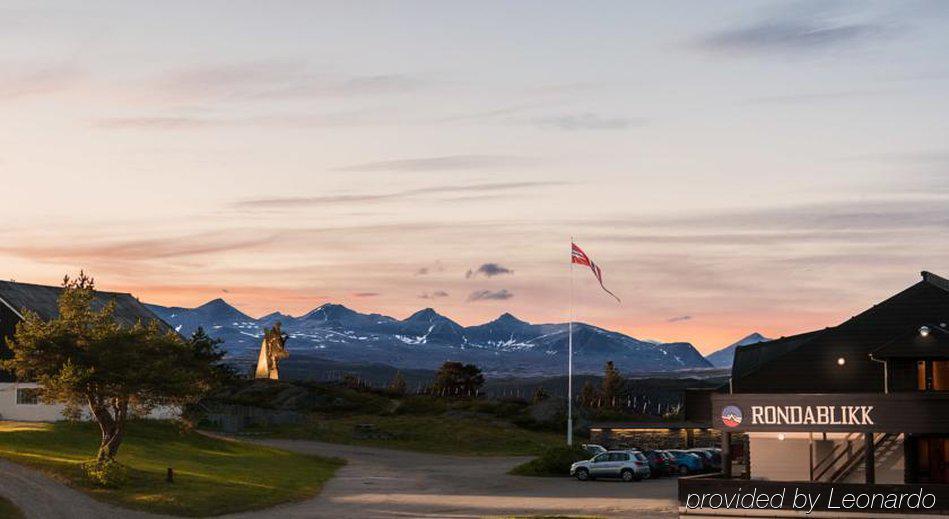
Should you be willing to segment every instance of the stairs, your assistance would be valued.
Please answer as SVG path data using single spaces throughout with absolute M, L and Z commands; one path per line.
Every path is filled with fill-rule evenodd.
M 858 433 L 852 433 L 839 443 L 822 459 L 813 465 L 811 472 L 811 481 L 822 482 L 863 481 L 865 472 L 864 462 L 865 446 L 862 440 L 863 435 Z M 873 442 L 875 467 L 889 467 L 898 460 L 902 450 L 903 441 L 901 434 L 886 433 L 884 434 L 875 434 Z

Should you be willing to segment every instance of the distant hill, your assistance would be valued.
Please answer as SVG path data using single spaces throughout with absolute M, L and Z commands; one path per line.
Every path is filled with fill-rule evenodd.
M 380 364 L 405 369 L 433 370 L 449 360 L 476 364 L 488 373 L 518 376 L 546 376 L 563 374 L 567 366 L 567 323 L 531 324 L 507 313 L 488 323 L 465 327 L 427 307 L 403 320 L 379 314 L 364 314 L 337 304 L 324 304 L 300 316 L 273 313 L 259 319 L 249 317 L 219 298 L 193 309 L 147 305 L 150 309 L 182 334 L 189 335 L 200 326 L 210 335 L 224 340 L 229 359 L 236 363 L 249 363 L 256 359 L 264 327 L 279 321 L 290 337 L 287 345 L 292 355 L 287 366 L 297 360 L 302 364 L 324 361 L 358 364 Z M 576 373 L 601 374 L 605 363 L 611 359 L 623 373 L 656 372 L 713 367 L 689 342 L 657 343 L 645 341 L 583 323 L 574 323 L 574 366 Z
M 752 344 L 772 340 L 755 332 L 724 348 L 710 354 L 705 357 L 710 363 L 716 367 L 726 367 L 730 368 L 733 364 L 734 354 L 737 347 L 748 344 Z

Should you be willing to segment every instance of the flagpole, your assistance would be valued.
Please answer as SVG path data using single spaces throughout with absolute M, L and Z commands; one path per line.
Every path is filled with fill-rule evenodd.
M 573 238 L 572 235 L 570 239 L 571 244 L 570 269 L 569 311 L 568 332 L 568 405 L 567 428 L 567 445 L 572 446 L 573 439 L 572 416 L 572 374 L 573 364 L 572 360 L 573 348 L 572 341 L 573 306 Z

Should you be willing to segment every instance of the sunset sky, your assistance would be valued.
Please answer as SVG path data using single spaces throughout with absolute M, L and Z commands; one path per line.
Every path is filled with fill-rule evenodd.
M 606 285 L 624 301 L 620 305 L 599 289 L 589 271 L 576 270 L 576 319 L 648 339 L 689 341 L 707 353 L 754 331 L 773 337 L 836 324 L 918 280 L 921 269 L 949 276 L 949 2 L 888 2 L 275 2 L 144 2 L 8 3 L 0 11 L 0 230 L 0 278 L 51 285 L 83 267 L 105 289 L 131 292 L 146 302 L 190 307 L 220 296 L 253 316 L 279 310 L 297 315 L 327 301 L 402 318 L 428 305 L 468 326 L 508 311 L 532 323 L 568 319 L 570 235 L 603 267 Z

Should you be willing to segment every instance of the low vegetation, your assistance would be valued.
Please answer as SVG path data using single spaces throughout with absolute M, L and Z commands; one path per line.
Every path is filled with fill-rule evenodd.
M 546 449 L 538 458 L 517 466 L 510 471 L 512 475 L 555 477 L 561 477 L 569 475 L 569 470 L 572 463 L 590 458 L 589 454 L 577 444 L 570 446 L 563 445 Z
M 0 496 L 0 518 L 9 519 L 19 519 L 23 518 L 22 512 L 12 503 L 8 500 Z
M 79 467 L 93 455 L 100 431 L 94 423 L 0 423 L 0 456 L 44 471 L 54 477 L 89 494 L 94 498 L 120 506 L 158 513 L 186 516 L 207 516 L 268 507 L 285 502 L 314 497 L 343 461 L 299 454 L 262 446 L 211 438 L 192 432 L 182 433 L 176 425 L 168 422 L 130 421 L 122 447 L 116 458 L 127 470 L 122 485 L 110 489 L 90 484 Z M 174 483 L 166 483 L 166 469 L 174 468 Z M 0 503 L 0 517 L 5 517 L 3 507 Z
M 437 416 L 415 415 L 353 415 L 342 417 L 326 417 L 315 415 L 309 418 L 306 423 L 296 426 L 286 426 L 267 431 L 270 436 L 284 438 L 305 439 L 335 443 L 372 446 L 453 455 L 521 455 L 540 454 L 548 446 L 563 439 L 554 433 L 528 430 L 492 417 L 480 417 L 449 413 Z
M 492 400 L 481 397 L 453 399 L 427 395 L 399 395 L 389 391 L 349 387 L 343 384 L 294 383 L 268 381 L 256 381 L 220 396 L 220 402 L 252 407 L 294 412 L 299 416 L 298 423 L 278 425 L 261 424 L 244 428 L 242 433 L 282 438 L 303 439 L 345 444 L 374 446 L 437 453 L 461 455 L 524 455 L 541 454 L 548 446 L 563 442 L 559 414 L 548 421 L 535 419 L 529 402 Z M 201 427 L 213 427 L 207 421 Z

